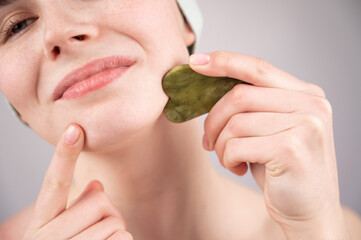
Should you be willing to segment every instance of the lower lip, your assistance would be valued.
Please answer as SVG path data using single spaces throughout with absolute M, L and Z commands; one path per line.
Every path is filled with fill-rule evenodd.
M 130 67 L 115 67 L 117 68 L 113 68 L 105 70 L 94 75 L 89 78 L 75 84 L 68 88 L 63 94 L 61 98 L 61 99 L 66 100 L 75 99 L 83 96 L 91 92 L 99 89 L 114 81 L 116 79 L 123 75 L 129 68 Z

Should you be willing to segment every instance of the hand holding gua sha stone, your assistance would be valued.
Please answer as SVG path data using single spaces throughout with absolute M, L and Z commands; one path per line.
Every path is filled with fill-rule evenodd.
M 200 74 L 194 71 L 188 64 L 184 64 L 175 67 L 168 72 L 164 77 L 162 82 L 163 88 L 169 99 L 164 109 L 164 113 L 168 120 L 177 123 L 184 122 L 209 112 L 216 103 L 220 99 L 237 84 L 249 84 L 237 79 L 226 77 L 211 77 Z

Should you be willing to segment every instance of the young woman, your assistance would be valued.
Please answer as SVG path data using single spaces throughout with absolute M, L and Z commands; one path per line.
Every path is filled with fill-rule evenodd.
M 1 41 L 0 50 L 0 89 L 25 123 L 44 139 L 57 147 L 36 203 L 2 224 L 0 230 L 0 239 L 157 239 L 208 239 L 357 239 L 361 236 L 358 216 L 340 206 L 332 126 L 331 107 L 320 87 L 299 80 L 259 58 L 228 52 L 214 52 L 189 56 L 188 50 L 196 41 L 195 27 L 186 22 L 176 0 L 138 1 L 132 0 L 114 1 L 106 0 L 88 1 L 0 0 Z M 161 114 L 168 99 L 162 89 L 161 80 L 165 73 L 174 66 L 188 62 L 194 70 L 205 75 L 234 77 L 254 85 L 237 85 L 215 105 L 206 119 L 203 134 L 200 122 L 196 119 L 180 124 L 172 124 Z M 265 194 L 261 195 L 223 177 L 214 171 L 206 151 L 215 150 L 223 166 L 235 174 L 242 175 L 247 171 L 248 162 L 254 177 Z

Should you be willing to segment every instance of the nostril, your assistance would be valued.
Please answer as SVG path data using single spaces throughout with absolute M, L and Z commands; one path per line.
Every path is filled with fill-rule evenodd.
M 80 35 L 72 37 L 77 40 L 81 41 L 85 40 L 86 36 L 84 35 Z
M 52 51 L 55 56 L 59 55 L 60 53 L 60 48 L 57 46 L 55 46 Z

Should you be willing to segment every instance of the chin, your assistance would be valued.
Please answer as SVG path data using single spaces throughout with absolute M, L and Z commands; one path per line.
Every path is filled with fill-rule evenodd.
M 158 95 L 158 97 L 150 99 L 148 98 L 141 98 L 129 100 L 125 99 L 116 99 L 112 101 L 108 101 L 104 104 L 96 105 L 82 113 L 78 120 L 79 123 L 84 129 L 86 136 L 84 151 L 89 152 L 110 152 L 118 150 L 129 145 L 151 129 L 159 119 L 163 111 L 167 98 L 162 95 Z

